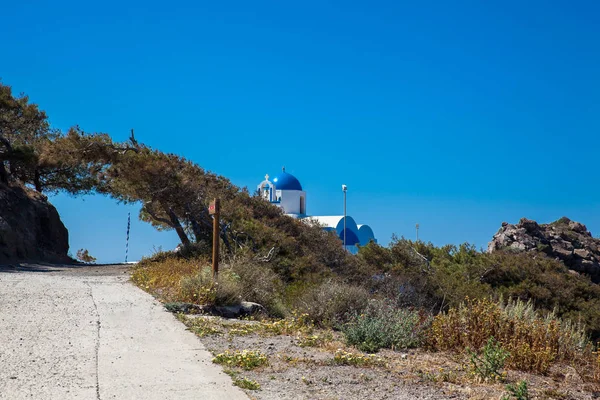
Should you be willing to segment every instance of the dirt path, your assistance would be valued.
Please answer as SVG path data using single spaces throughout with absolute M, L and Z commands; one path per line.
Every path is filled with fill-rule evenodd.
M 231 384 L 230 378 L 211 362 L 212 357 L 199 340 L 150 296 L 128 282 L 127 266 L 57 267 L 38 265 L 20 267 L 6 266 L 0 268 L 0 399 L 187 399 L 191 398 L 214 399 L 248 399 L 245 394 Z

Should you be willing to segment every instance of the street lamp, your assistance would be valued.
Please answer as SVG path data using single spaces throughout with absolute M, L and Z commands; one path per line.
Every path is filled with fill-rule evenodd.
M 344 249 L 346 249 L 346 202 L 347 186 L 343 184 L 342 186 L 342 190 L 344 194 L 344 224 L 343 237 L 343 241 Z

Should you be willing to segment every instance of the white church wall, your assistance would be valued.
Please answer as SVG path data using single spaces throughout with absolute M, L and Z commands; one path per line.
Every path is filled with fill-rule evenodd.
M 286 214 L 302 214 L 300 209 L 301 201 L 300 202 L 301 197 L 304 197 L 304 202 L 306 205 L 306 192 L 302 191 L 290 190 L 278 190 L 277 198 L 281 197 L 281 201 L 279 206 L 282 207 Z

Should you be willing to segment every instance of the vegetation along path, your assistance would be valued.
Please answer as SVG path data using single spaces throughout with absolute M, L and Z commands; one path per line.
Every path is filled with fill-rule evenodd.
M 187 399 L 191 398 L 214 399 L 247 399 L 246 395 L 231 383 L 231 379 L 221 371 L 220 367 L 211 362 L 212 357 L 199 340 L 149 295 L 129 283 L 127 270 L 125 266 L 59 267 L 28 265 L 21 267 L 0 267 L 0 378 L 0 399 Z

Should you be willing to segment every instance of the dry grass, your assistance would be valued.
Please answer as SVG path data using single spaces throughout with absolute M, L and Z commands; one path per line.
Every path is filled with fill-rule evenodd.
M 143 261 L 135 267 L 131 275 L 132 281 L 141 288 L 156 295 L 162 300 L 168 302 L 181 301 L 185 301 L 181 295 L 181 283 L 184 278 L 188 278 L 199 272 L 202 266 L 208 265 L 208 260 L 186 259 L 182 259 L 170 257 L 158 262 Z
M 535 312 L 532 304 L 519 301 L 509 301 L 507 305 L 484 299 L 482 300 L 468 300 L 456 308 L 452 308 L 447 313 L 438 315 L 433 322 L 428 339 L 429 345 L 436 350 L 462 351 L 467 348 L 481 349 L 489 338 L 493 337 L 511 354 L 507 360 L 507 366 L 514 369 L 542 373 L 547 373 L 553 362 L 566 361 L 582 364 L 588 362 L 592 356 L 593 344 L 588 340 L 583 328 L 560 320 L 552 314 L 542 318 Z

